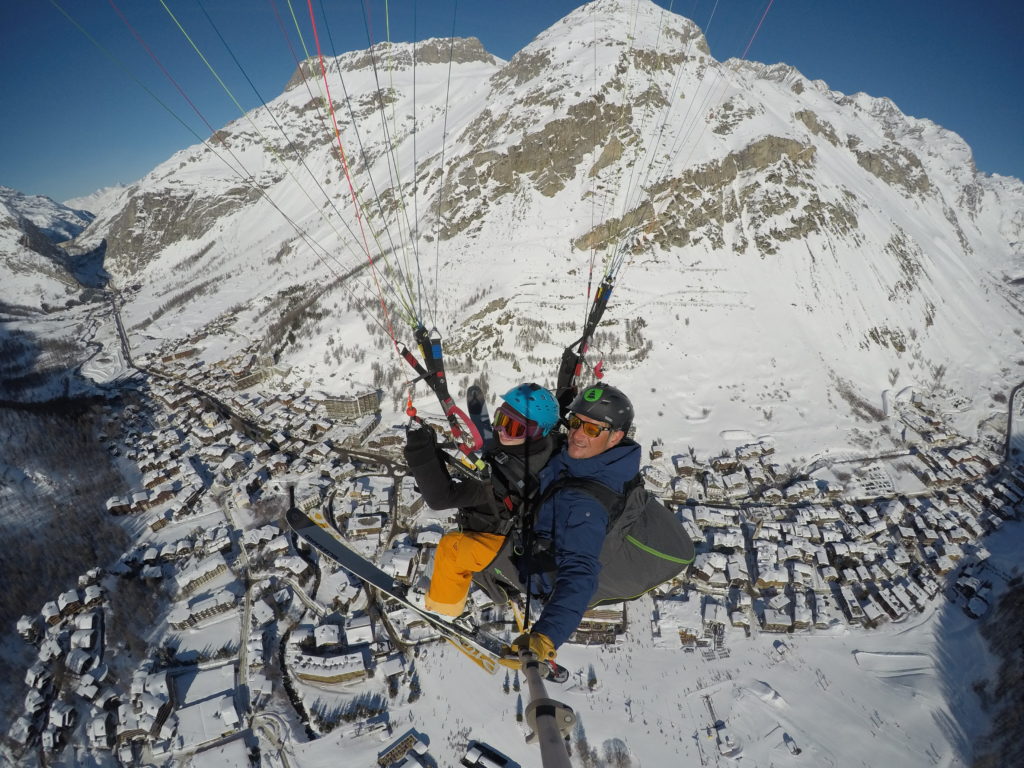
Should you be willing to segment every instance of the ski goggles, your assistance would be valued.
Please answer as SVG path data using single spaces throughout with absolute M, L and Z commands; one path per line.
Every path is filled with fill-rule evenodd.
M 527 419 L 506 404 L 503 404 L 496 409 L 492 423 L 494 428 L 502 433 L 507 437 L 512 439 L 527 438 L 534 439 L 543 435 L 543 429 L 536 423 Z
M 591 422 L 585 422 L 574 414 L 568 417 L 567 423 L 570 431 L 580 429 L 587 437 L 594 438 L 598 438 L 603 431 L 612 431 L 614 428 L 610 426 L 606 426 Z

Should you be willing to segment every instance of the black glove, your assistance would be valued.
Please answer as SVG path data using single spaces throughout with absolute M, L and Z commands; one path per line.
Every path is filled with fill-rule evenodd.
M 414 422 L 407 430 L 407 436 L 406 453 L 417 453 L 436 450 L 437 438 L 435 430 L 429 425 L 418 422 Z

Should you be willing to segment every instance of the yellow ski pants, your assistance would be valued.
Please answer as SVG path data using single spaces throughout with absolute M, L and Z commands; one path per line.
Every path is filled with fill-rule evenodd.
M 444 535 L 438 545 L 435 555 L 433 572 L 425 603 L 428 609 L 451 616 L 460 616 L 463 612 L 474 572 L 482 571 L 494 559 L 505 540 L 503 535 L 475 532 L 451 532 Z

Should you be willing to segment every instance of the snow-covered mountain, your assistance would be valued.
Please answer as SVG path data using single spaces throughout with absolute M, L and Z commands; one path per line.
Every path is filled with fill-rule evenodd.
M 101 188 L 87 195 L 64 201 L 64 205 L 73 209 L 90 212 L 90 220 L 95 217 L 95 214 L 111 205 L 116 205 L 119 197 L 126 189 L 128 185 L 119 184 Z
M 444 332 L 455 390 L 485 371 L 495 389 L 527 377 L 552 384 L 561 348 L 576 338 L 585 308 L 591 263 L 624 248 L 629 253 L 596 346 L 614 382 L 636 395 L 641 440 L 663 437 L 677 452 L 689 445 L 710 454 L 752 435 L 773 434 L 782 456 L 807 460 L 823 450 L 886 445 L 882 392 L 909 386 L 949 391 L 969 434 L 1006 411 L 1001 394 L 1018 379 L 1024 307 L 1024 185 L 1017 179 L 979 174 L 963 139 L 927 120 L 904 115 L 889 99 L 839 93 L 785 65 L 713 59 L 698 26 L 651 3 L 596 0 L 552 26 L 506 63 L 488 54 L 475 39 L 380 45 L 329 60 L 327 80 L 362 218 L 356 217 L 316 64 L 306 64 L 277 99 L 222 128 L 206 143 L 178 153 L 128 189 L 77 239 L 80 248 L 108 241 L 106 267 L 127 293 L 124 313 L 133 343 L 142 351 L 206 328 L 206 359 L 227 356 L 257 339 L 269 355 L 291 366 L 295 382 L 344 389 L 346 379 L 399 388 L 410 375 L 379 328 L 394 321 L 401 340 L 411 340 L 400 318 L 409 313 Z M 367 260 L 385 254 L 377 280 L 352 272 Z M 375 311 L 378 281 L 395 317 Z
M 0 300 L 5 306 L 36 310 L 63 303 L 79 294 L 81 287 L 78 281 L 71 273 L 68 255 L 58 244 L 71 239 L 83 231 L 93 218 L 88 212 L 64 206 L 44 196 L 23 194 L 7 187 L 0 186 L 0 290 Z

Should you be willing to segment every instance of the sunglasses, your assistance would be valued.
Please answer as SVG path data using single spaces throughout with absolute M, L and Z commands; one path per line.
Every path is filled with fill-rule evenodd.
M 509 406 L 503 404 L 497 408 L 493 420 L 493 427 L 509 438 L 514 439 L 525 437 L 535 439 L 543 434 L 543 429 L 536 423 L 525 418 Z
M 579 429 L 587 436 L 591 438 L 596 438 L 604 431 L 613 431 L 614 428 L 610 426 L 604 426 L 590 422 L 585 422 L 576 415 L 571 415 L 567 421 L 568 426 L 570 430 L 575 430 Z

